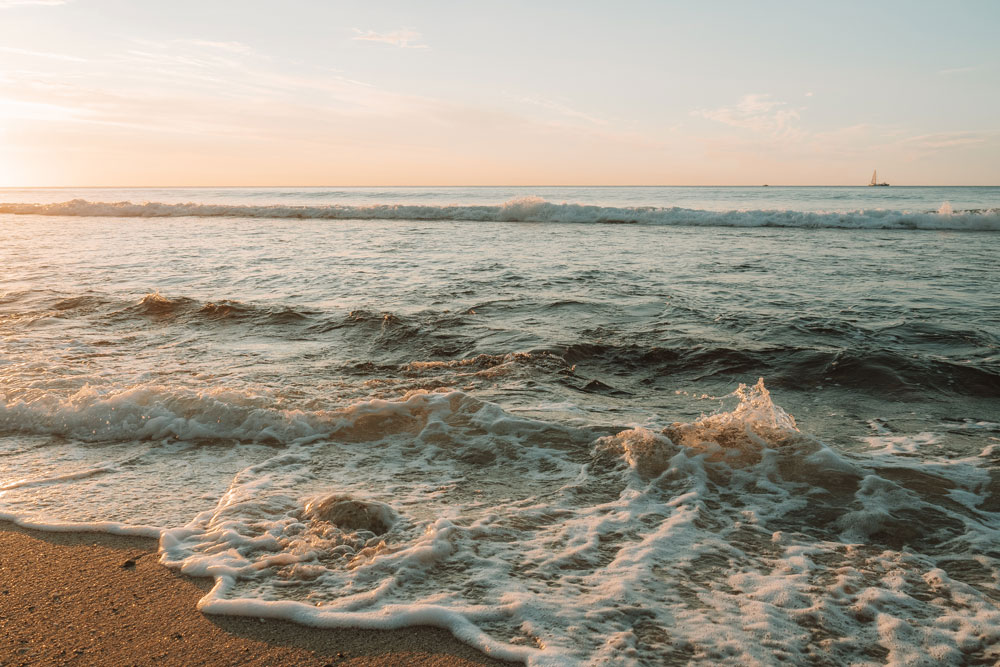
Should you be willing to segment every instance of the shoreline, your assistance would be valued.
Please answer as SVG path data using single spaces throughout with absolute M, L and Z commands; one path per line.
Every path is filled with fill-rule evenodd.
M 0 637 L 0 666 L 55 665 L 117 666 L 121 665 L 194 666 L 250 665 L 349 666 L 415 665 L 441 667 L 520 664 L 496 660 L 455 639 L 445 628 L 417 627 L 395 630 L 318 629 L 278 620 L 204 614 L 196 609 L 197 601 L 212 588 L 212 579 L 186 577 L 159 564 L 155 538 L 87 532 L 49 532 L 25 528 L 0 520 Z

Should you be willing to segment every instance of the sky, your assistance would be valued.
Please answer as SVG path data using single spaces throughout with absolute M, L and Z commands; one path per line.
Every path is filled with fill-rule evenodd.
M 1000 1 L 654 1 L 350 2 L 311 0 L 0 0 L 0 186 L 395 185 L 864 185 L 877 167 L 880 179 L 899 185 L 999 185 L 1000 174 Z

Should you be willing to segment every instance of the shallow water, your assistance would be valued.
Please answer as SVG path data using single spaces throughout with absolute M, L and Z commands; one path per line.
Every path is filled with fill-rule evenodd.
M 205 611 L 284 617 L 313 624 L 388 627 L 432 623 L 495 655 L 539 664 L 768 664 L 780 659 L 830 664 L 990 664 L 1000 658 L 1000 333 L 998 188 L 787 188 L 0 190 L 0 515 L 50 527 L 88 526 L 160 535 L 165 563 L 219 580 Z

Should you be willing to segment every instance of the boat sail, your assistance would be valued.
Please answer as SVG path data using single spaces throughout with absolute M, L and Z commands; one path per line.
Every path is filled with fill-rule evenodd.
M 889 186 L 889 183 L 885 182 L 878 182 L 877 177 L 877 170 L 874 170 L 871 181 L 868 186 Z

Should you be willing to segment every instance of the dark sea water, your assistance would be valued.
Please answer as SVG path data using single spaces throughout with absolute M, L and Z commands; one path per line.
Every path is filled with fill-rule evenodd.
M 996 664 L 1000 649 L 1000 188 L 771 188 L 0 189 L 0 517 L 35 526 L 159 535 L 164 563 L 219 582 L 203 603 L 205 612 L 282 617 L 315 625 L 377 627 L 435 624 L 489 653 L 538 665 L 613 664 Z

